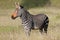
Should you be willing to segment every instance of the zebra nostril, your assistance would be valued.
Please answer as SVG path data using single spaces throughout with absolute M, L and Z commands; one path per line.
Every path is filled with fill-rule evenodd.
M 15 19 L 15 17 L 11 16 L 12 19 Z

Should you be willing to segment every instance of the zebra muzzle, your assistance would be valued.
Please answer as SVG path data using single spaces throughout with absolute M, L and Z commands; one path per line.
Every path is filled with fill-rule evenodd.
M 11 17 L 12 19 L 16 19 L 17 18 L 17 14 L 15 13 L 13 13 Z

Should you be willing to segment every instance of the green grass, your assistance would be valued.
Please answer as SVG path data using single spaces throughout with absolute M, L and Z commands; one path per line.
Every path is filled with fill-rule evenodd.
M 51 0 L 52 6 L 59 7 L 60 9 L 60 0 Z
M 17 27 L 9 26 L 3 26 L 5 27 L 1 26 L 0 27 L 0 32 L 10 32 L 17 29 Z
M 15 2 L 19 2 L 18 1 L 21 3 L 21 0 L 4 0 L 0 0 L 0 9 L 9 9 L 14 8 L 15 4 Z

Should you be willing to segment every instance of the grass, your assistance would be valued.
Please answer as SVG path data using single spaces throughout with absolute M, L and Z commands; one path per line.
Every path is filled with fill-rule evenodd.
M 60 0 L 51 0 L 51 4 L 56 7 L 59 7 L 60 9 L 60 1 L 59 3 Z
M 14 5 L 14 3 L 16 2 L 20 2 L 21 4 L 21 0 L 0 0 L 0 9 L 10 9 L 14 8 L 15 3 Z
M 48 34 L 47 35 L 43 34 L 41 36 L 41 32 L 40 34 L 39 30 L 32 30 L 31 34 L 29 38 L 31 40 L 60 40 L 60 17 L 59 19 L 60 15 L 60 9 L 51 7 L 45 7 L 43 8 L 37 8 L 29 9 L 28 11 L 32 14 L 34 15 L 42 13 L 46 14 L 49 18 L 50 23 L 49 21 Z M 2 10 L 1 8 L 0 13 L 0 40 L 27 40 L 26 35 L 24 32 L 24 30 L 22 26 L 20 18 L 15 19 L 17 20 L 12 20 L 10 17 L 14 9 L 12 9 L 6 10 L 8 9 Z M 36 12 L 36 10 L 37 10 L 37 11 Z

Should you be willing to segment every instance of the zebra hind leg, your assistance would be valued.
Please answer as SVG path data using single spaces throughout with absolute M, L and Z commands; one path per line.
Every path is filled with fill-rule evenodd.
M 48 25 L 44 25 L 44 31 L 47 35 L 47 31 Z
M 47 18 L 44 25 L 44 32 L 47 33 L 47 32 L 49 21 Z
M 43 26 L 39 28 L 39 30 L 41 33 L 42 35 L 43 31 Z

